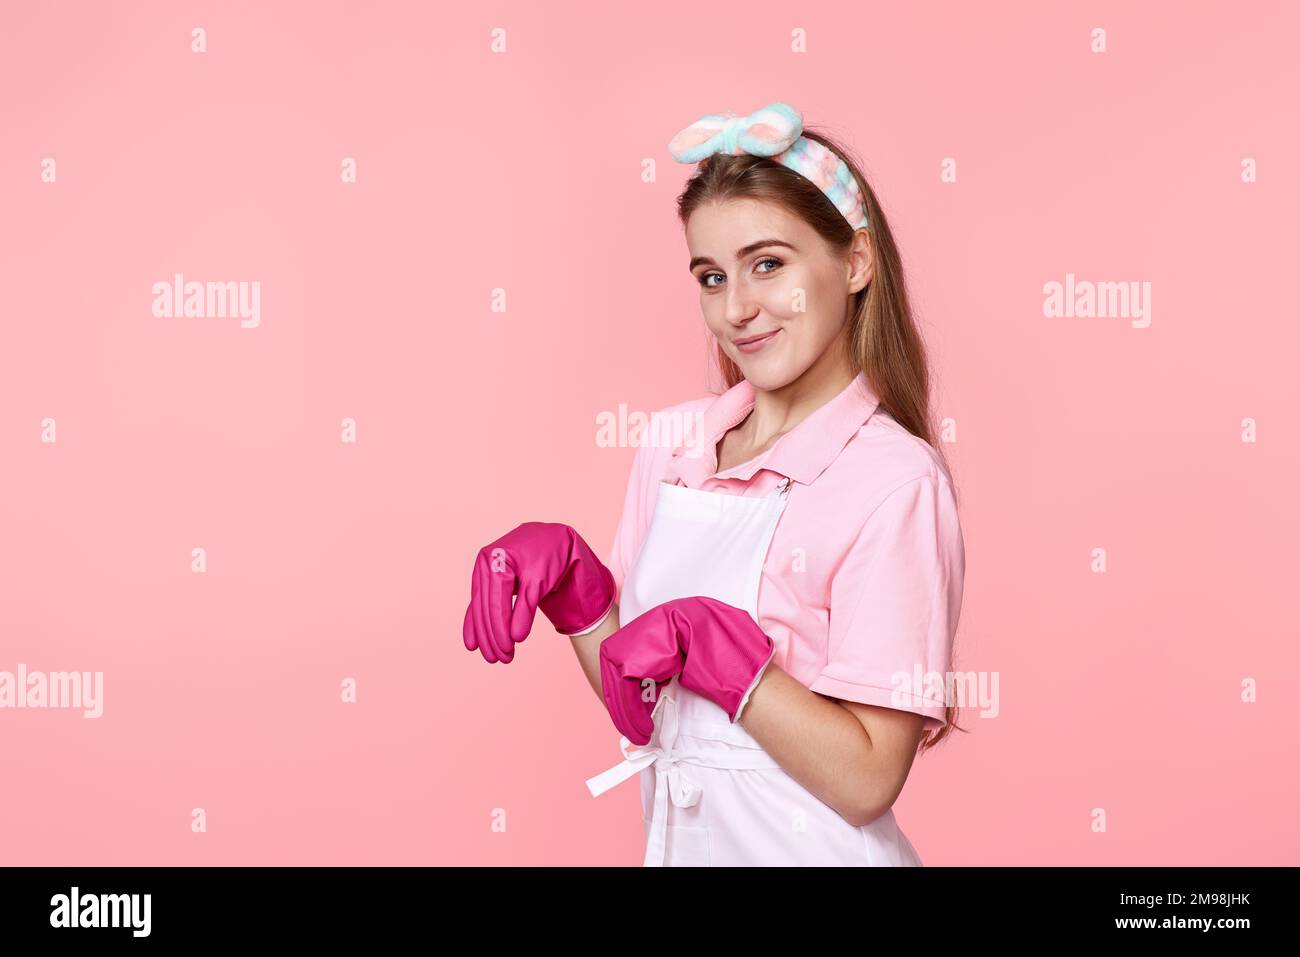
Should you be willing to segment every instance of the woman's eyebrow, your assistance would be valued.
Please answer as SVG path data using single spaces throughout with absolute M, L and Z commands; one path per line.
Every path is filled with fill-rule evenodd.
M 751 253 L 761 248 L 769 246 L 781 246 L 797 251 L 793 244 L 777 239 L 765 239 L 748 245 L 737 251 L 736 258 L 742 259 Z M 688 270 L 692 271 L 700 264 L 718 265 L 711 257 L 699 256 L 691 259 Z

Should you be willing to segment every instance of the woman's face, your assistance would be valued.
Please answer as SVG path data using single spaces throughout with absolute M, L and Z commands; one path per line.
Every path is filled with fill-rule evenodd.
M 690 271 L 700 286 L 700 301 L 705 323 L 724 351 L 757 389 L 774 390 L 793 382 L 819 361 L 839 363 L 836 352 L 848 318 L 849 297 L 867 284 L 871 276 L 871 251 L 868 231 L 858 230 L 848 257 L 836 256 L 808 224 L 775 205 L 748 198 L 701 206 L 691 215 L 685 231 L 691 259 Z M 766 335 L 765 340 L 746 346 L 744 340 Z

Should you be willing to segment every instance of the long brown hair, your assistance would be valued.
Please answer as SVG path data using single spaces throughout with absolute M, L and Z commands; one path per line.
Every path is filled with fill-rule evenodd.
M 908 299 L 900 255 L 878 200 L 853 156 L 825 132 L 803 128 L 803 135 L 829 148 L 843 160 L 858 183 L 864 198 L 872 246 L 872 277 L 866 287 L 854 294 L 844 341 L 854 372 L 862 372 L 881 402 L 878 408 L 932 447 L 951 476 L 942 447 L 935 442 L 929 398 L 930 378 L 924 345 L 916 327 Z M 702 161 L 676 201 L 682 227 L 702 204 L 744 198 L 774 203 L 806 221 L 835 252 L 848 256 L 854 229 L 815 183 L 772 159 L 748 155 L 715 154 Z M 966 731 L 955 724 L 957 707 L 947 703 L 943 728 L 922 735 L 919 752 L 938 744 L 954 729 Z M 737 385 L 744 375 L 716 342 L 715 359 L 727 388 Z

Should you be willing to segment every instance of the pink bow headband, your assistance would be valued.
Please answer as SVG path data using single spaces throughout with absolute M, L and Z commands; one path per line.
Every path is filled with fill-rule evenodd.
M 854 230 L 868 227 L 864 200 L 857 181 L 843 161 L 823 144 L 801 135 L 803 126 L 801 113 L 787 104 L 776 101 L 745 117 L 730 113 L 705 115 L 677 133 L 669 143 L 669 150 L 678 162 L 696 163 L 716 153 L 734 155 L 747 154 L 771 158 L 813 182 L 832 202 Z

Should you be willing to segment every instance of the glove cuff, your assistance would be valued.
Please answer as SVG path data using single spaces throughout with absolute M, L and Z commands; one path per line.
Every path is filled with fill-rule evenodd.
M 566 567 L 553 590 L 538 601 L 538 606 L 551 622 L 556 631 L 567 636 L 588 632 L 598 626 L 613 607 L 616 590 L 612 573 L 599 559 L 576 531 L 566 525 L 570 545 L 565 562 Z
M 602 624 L 603 624 L 613 610 L 615 604 L 615 600 L 611 599 L 609 606 L 606 610 L 595 623 L 578 631 L 568 632 L 559 632 L 570 637 L 579 637 L 593 632 Z
M 741 720 L 742 713 L 756 687 L 761 680 L 768 666 L 774 658 L 775 652 L 775 645 L 773 645 L 771 652 L 767 659 L 759 669 L 748 689 L 744 694 L 739 705 L 731 719 L 731 723 L 736 724 Z

